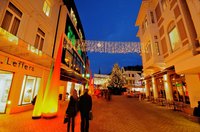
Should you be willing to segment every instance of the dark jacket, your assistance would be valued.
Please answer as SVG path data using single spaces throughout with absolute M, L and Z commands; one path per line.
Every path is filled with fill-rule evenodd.
M 69 117 L 75 117 L 78 111 L 78 100 L 74 99 L 72 95 L 70 98 L 70 100 L 66 111 L 66 115 L 67 113 Z
M 85 114 L 89 113 L 90 110 L 91 112 L 92 108 L 92 100 L 91 96 L 87 93 L 86 93 L 80 97 L 79 102 L 79 108 L 81 113 Z

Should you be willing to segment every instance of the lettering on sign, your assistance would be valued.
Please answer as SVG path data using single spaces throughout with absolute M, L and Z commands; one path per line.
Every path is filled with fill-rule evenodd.
M 26 70 L 34 71 L 34 67 L 27 64 L 21 61 L 17 61 L 9 58 L 10 57 L 6 57 L 4 61 L 0 60 L 0 64 L 3 64 L 18 68 L 20 68 Z

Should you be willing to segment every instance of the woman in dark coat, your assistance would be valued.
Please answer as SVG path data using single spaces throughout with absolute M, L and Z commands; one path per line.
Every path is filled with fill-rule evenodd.
M 66 112 L 67 116 L 68 114 L 69 119 L 67 128 L 67 132 L 70 132 L 70 125 L 71 127 L 72 132 L 74 132 L 75 124 L 75 117 L 78 111 L 78 99 L 77 92 L 74 88 L 72 95 L 71 97 L 70 95 L 70 99 Z

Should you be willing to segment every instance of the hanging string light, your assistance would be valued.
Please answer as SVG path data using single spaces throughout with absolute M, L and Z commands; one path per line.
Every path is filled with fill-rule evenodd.
M 136 53 L 140 53 L 141 51 L 140 47 L 140 43 L 138 42 L 120 42 L 104 41 L 88 40 L 84 40 L 83 44 L 82 42 L 81 44 L 79 40 L 79 44 L 82 51 L 92 52 L 109 53 L 131 53 L 135 52 Z

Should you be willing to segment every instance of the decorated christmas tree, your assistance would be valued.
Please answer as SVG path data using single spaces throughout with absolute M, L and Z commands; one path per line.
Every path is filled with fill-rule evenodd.
M 122 87 L 124 83 L 124 80 L 123 75 L 121 71 L 119 66 L 117 65 L 119 64 L 114 64 L 111 75 L 110 76 L 109 87 L 119 88 L 123 88 Z

